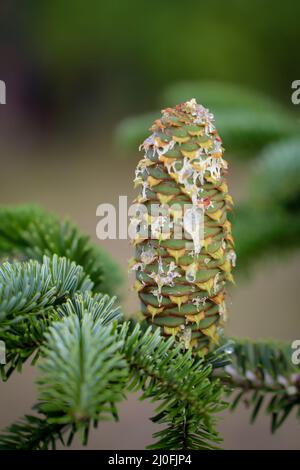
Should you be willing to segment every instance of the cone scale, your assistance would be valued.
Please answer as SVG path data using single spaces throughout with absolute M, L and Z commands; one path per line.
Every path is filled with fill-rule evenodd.
M 213 344 L 218 342 L 219 332 L 226 318 L 225 294 L 226 282 L 233 282 L 231 271 L 235 263 L 235 255 L 230 223 L 227 219 L 227 214 L 233 203 L 226 184 L 227 163 L 223 158 L 222 143 L 214 124 L 214 117 L 208 110 L 193 99 L 175 107 L 163 110 L 160 119 L 156 120 L 150 129 L 152 133 L 139 148 L 145 153 L 136 170 L 135 185 L 140 187 L 140 192 L 135 202 L 142 204 L 147 208 L 146 220 L 149 237 L 141 236 L 137 231 L 134 242 L 136 252 L 131 267 L 136 273 L 135 288 L 140 298 L 142 314 L 150 324 L 160 328 L 164 336 L 174 335 L 186 348 L 192 347 L 202 354 L 206 353 Z M 189 223 L 184 211 L 187 206 L 192 214 L 197 210 L 202 210 L 202 237 L 185 226 Z M 187 235 L 179 239 L 175 233 L 175 227 L 178 219 Z M 169 220 L 163 215 L 153 216 L 152 211 L 153 205 L 164 209 L 163 214 L 169 213 Z M 168 221 L 169 233 L 164 233 L 162 226 Z

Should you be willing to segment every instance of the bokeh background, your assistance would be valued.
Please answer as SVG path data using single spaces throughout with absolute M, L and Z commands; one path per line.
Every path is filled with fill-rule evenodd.
M 299 169 L 299 107 L 291 103 L 291 82 L 300 78 L 299 47 L 300 34 L 299 27 L 300 3 L 295 0 L 251 0 L 170 1 L 114 0 L 107 2 L 99 0 L 51 0 L 19 2 L 15 0 L 0 0 L 0 79 L 7 83 L 7 105 L 0 105 L 0 205 L 34 202 L 73 220 L 98 243 L 95 234 L 97 205 L 103 202 L 117 203 L 119 195 L 127 195 L 130 200 L 134 198 L 132 183 L 134 169 L 139 157 L 136 144 L 151 122 L 150 117 L 164 106 L 176 104 L 176 100 L 195 96 L 215 111 L 231 168 L 230 187 L 237 206 L 247 205 L 252 190 L 252 212 L 265 210 L 262 224 L 269 225 L 268 217 L 281 203 L 289 212 L 288 234 L 275 243 L 270 253 L 264 246 L 242 259 L 251 259 L 251 266 L 237 274 L 237 285 L 230 293 L 230 318 L 227 334 L 259 338 L 276 338 L 289 341 L 300 338 L 300 322 L 298 293 L 300 252 L 297 248 L 297 232 L 289 229 L 299 218 L 300 177 L 285 182 L 278 198 L 277 184 L 282 175 L 266 164 L 258 181 L 258 187 L 264 187 L 264 175 L 271 175 L 267 182 L 272 191 L 255 199 L 257 160 L 279 149 L 292 149 L 294 167 Z M 266 448 L 299 449 L 299 425 L 292 416 L 274 436 L 270 435 L 268 418 L 260 417 L 255 426 L 250 426 L 247 411 L 241 407 L 233 415 L 226 412 L 219 426 L 226 449 Z M 120 406 L 120 423 L 104 423 L 90 436 L 89 449 L 123 449 L 144 448 L 156 427 L 148 420 L 153 410 L 150 404 L 138 402 L 137 396 L 131 396 Z M 26 366 L 22 375 L 17 374 L 6 384 L 0 384 L 0 429 L 30 410 L 35 398 L 34 369 Z M 127 274 L 127 261 L 133 254 L 128 241 L 101 241 Z M 136 298 L 128 284 L 124 287 L 122 305 L 129 316 L 139 309 Z M 254 234 L 261 229 L 254 224 L 251 229 Z M 294 250 L 284 251 L 285 245 L 291 245 Z M 273 208 L 267 196 L 272 193 Z M 290 186 L 294 190 L 291 205 Z

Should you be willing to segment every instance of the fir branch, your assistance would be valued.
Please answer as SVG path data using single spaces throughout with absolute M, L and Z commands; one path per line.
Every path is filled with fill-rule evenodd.
M 8 378 L 15 368 L 20 369 L 22 365 L 42 343 L 44 334 L 48 327 L 50 321 L 56 317 L 56 308 L 77 291 L 83 292 L 91 289 L 93 285 L 80 266 L 64 258 L 58 258 L 55 254 L 52 258 L 44 257 L 42 263 L 34 261 L 10 263 L 6 262 L 0 267 L 0 339 L 5 342 L 7 354 L 6 365 L 1 366 L 2 377 Z
M 168 426 L 153 437 L 159 438 L 158 442 L 149 448 L 180 449 L 194 448 L 201 449 L 214 448 L 219 441 L 218 435 L 214 427 L 215 423 L 214 415 L 226 407 L 221 398 L 223 389 L 219 381 L 211 380 L 212 364 L 208 361 L 193 359 L 191 351 L 183 352 L 180 345 L 176 344 L 172 337 L 167 340 L 163 339 L 158 329 L 153 333 L 151 326 L 144 332 L 138 323 L 131 332 L 129 323 L 122 325 L 120 334 L 124 339 L 124 346 L 123 351 L 130 367 L 130 375 L 129 390 L 143 390 L 142 399 L 149 399 L 153 401 L 160 401 L 156 415 L 152 420 Z
M 93 294 L 89 291 L 85 291 L 74 295 L 72 299 L 61 305 L 57 310 L 58 317 L 62 319 L 71 315 L 76 314 L 81 321 L 85 314 L 89 314 L 93 321 L 96 326 L 99 322 L 103 325 L 107 325 L 115 321 L 119 322 L 123 321 L 123 315 L 120 307 L 116 303 L 116 297 L 111 298 L 107 295 L 99 294 Z
M 291 346 L 272 342 L 256 342 L 248 340 L 235 340 L 233 346 L 232 364 L 226 366 L 223 372 L 218 371 L 218 376 L 221 376 L 223 382 L 227 387 L 227 392 L 232 395 L 232 400 L 231 409 L 235 409 L 240 402 L 244 402 L 248 407 L 252 409 L 251 416 L 251 421 L 254 422 L 260 411 L 263 407 L 266 413 L 271 416 L 271 428 L 273 432 L 277 430 L 285 420 L 291 411 L 295 410 L 299 419 L 300 417 L 300 368 L 293 365 L 291 360 L 292 354 Z
M 199 422 L 199 417 L 187 407 L 178 412 L 175 413 L 175 408 L 173 415 L 166 414 L 158 419 L 155 416 L 152 420 L 168 426 L 166 426 L 163 430 L 154 433 L 153 437 L 159 440 L 155 443 L 147 447 L 152 450 L 158 450 L 162 449 L 167 450 L 215 450 L 219 448 L 219 445 L 222 440 L 215 431 L 214 428 L 208 429 Z
M 87 295 L 83 297 L 77 295 L 73 302 L 71 298 L 59 311 L 60 321 L 52 323 L 45 335 L 47 340 L 42 349 L 43 359 L 39 366 L 39 408 L 41 412 L 47 415 L 49 423 L 71 424 L 81 433 L 82 441 L 86 444 L 88 429 L 92 421 L 95 426 L 99 419 L 106 419 L 110 416 L 117 417 L 115 404 L 123 398 L 123 392 L 128 373 L 126 363 L 120 352 L 122 342 L 117 339 L 115 334 L 117 310 L 112 307 L 112 301 L 105 297 L 98 296 L 94 299 Z
M 89 292 L 77 293 L 58 308 L 53 322 L 45 335 L 46 342 L 41 351 L 43 359 L 39 367 L 39 401 L 35 408 L 41 414 L 37 416 L 27 416 L 9 427 L 0 437 L 0 449 L 42 449 L 55 448 L 57 439 L 64 445 L 70 445 L 75 434 L 79 431 L 83 444 L 87 441 L 90 424 L 97 425 L 98 420 L 110 417 L 117 420 L 116 402 L 123 398 L 123 391 L 126 387 L 126 381 L 128 374 L 127 365 L 120 351 L 121 342 L 115 334 L 116 322 L 122 319 L 120 308 L 115 306 L 115 300 L 100 294 L 94 296 Z M 67 438 L 63 437 L 66 432 L 70 432 Z
M 63 433 L 67 430 L 67 427 L 63 425 L 49 422 L 46 418 L 42 418 L 32 415 L 26 415 L 25 417 L 19 420 L 8 427 L 6 429 L 0 436 L 0 450 L 46 450 L 50 448 L 55 449 L 57 440 L 60 440 L 63 445 L 65 444 L 63 437 Z
M 99 247 L 91 243 L 89 237 L 82 235 L 77 228 L 67 220 L 62 222 L 53 214 L 47 213 L 40 208 L 35 206 L 26 205 L 12 208 L 0 207 L 0 256 L 19 257 L 29 259 L 35 259 L 41 262 L 44 255 L 52 256 L 54 253 L 61 257 L 66 257 L 78 265 L 82 266 L 84 270 L 90 277 L 94 284 L 94 290 L 111 295 L 117 291 L 122 282 L 122 276 L 117 263 L 113 261 L 107 253 Z
M 150 327 L 146 331 L 137 323 L 134 327 L 132 322 L 123 323 L 117 328 L 115 321 L 121 321 L 121 313 L 107 297 L 96 296 L 87 293 L 76 295 L 57 310 L 60 321 L 53 323 L 46 334 L 47 342 L 42 350 L 45 357 L 39 368 L 41 374 L 39 380 L 39 410 L 47 415 L 49 422 L 72 425 L 75 431 L 81 431 L 82 441 L 86 443 L 88 430 L 91 421 L 96 422 L 111 413 L 116 416 L 115 403 L 122 398 L 124 389 L 144 391 L 141 398 L 160 402 L 154 421 L 169 425 L 168 429 L 162 431 L 155 436 L 160 438 L 155 448 L 194 448 L 214 448 L 219 439 L 214 427 L 213 415 L 226 407 L 221 399 L 222 387 L 218 381 L 210 379 L 212 367 L 219 361 L 219 365 L 224 365 L 224 360 L 221 354 L 210 357 L 206 364 L 201 360 L 192 358 L 191 350 L 183 354 L 180 345 L 175 346 L 174 339 L 164 340 L 157 329 L 154 333 Z M 174 436 L 173 428 L 176 424 L 177 430 Z
M 83 269 L 65 258 L 59 258 L 55 255 L 50 259 L 44 255 L 42 264 L 36 261 L 21 262 L 13 263 L 6 262 L 0 266 L 0 317 L 1 321 L 7 318 L 16 317 L 30 313 L 39 312 L 46 309 L 56 303 L 61 299 L 73 294 L 77 291 L 81 290 L 83 291 L 92 289 L 93 285 L 89 278 L 84 274 Z

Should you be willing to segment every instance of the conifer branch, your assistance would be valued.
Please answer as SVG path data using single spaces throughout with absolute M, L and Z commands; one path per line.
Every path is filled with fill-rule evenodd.
M 104 250 L 92 243 L 88 236 L 82 235 L 77 228 L 68 220 L 61 222 L 55 215 L 46 212 L 35 206 L 27 205 L 13 208 L 0 207 L 0 258 L 6 256 L 11 258 L 18 257 L 22 259 L 35 259 L 42 262 L 44 254 L 51 257 L 54 253 L 61 257 L 65 257 L 83 267 L 84 271 L 89 275 L 94 284 L 94 291 L 112 295 L 117 291 L 122 282 L 122 276 L 119 267 Z
M 26 415 L 25 417 L 19 420 L 8 427 L 6 429 L 0 436 L 0 450 L 46 450 L 50 448 L 54 450 L 56 449 L 56 444 L 58 440 L 64 445 L 66 445 L 62 434 L 67 431 L 67 427 L 61 424 L 49 423 L 47 419 L 32 415 Z
M 71 424 L 75 427 L 76 431 L 80 431 L 83 443 L 86 443 L 88 430 L 91 423 L 97 423 L 98 419 L 117 418 L 115 403 L 123 398 L 124 385 L 127 377 L 127 365 L 119 352 L 120 346 L 114 335 L 114 323 L 105 326 L 101 321 L 95 322 L 91 313 L 83 312 L 81 318 L 75 313 L 51 325 L 46 335 L 47 342 L 42 349 L 43 359 L 39 365 L 38 394 L 40 411 L 48 416 L 48 423 Z
M 1 371 L 3 378 L 8 378 L 15 368 L 21 369 L 22 365 L 42 344 L 44 333 L 52 320 L 56 318 L 56 308 L 65 301 L 69 296 L 73 296 L 76 291 L 85 292 L 92 288 L 93 284 L 83 271 L 82 267 L 64 258 L 58 258 L 55 254 L 51 259 L 45 256 L 42 263 L 31 260 L 27 262 L 3 263 L 0 267 L 0 339 L 5 342 L 7 354 L 6 359 L 6 365 L 1 365 Z
M 200 449 L 212 449 L 220 440 L 215 429 L 215 414 L 224 409 L 226 405 L 222 399 L 223 388 L 219 381 L 210 379 L 213 366 L 213 359 L 203 360 L 193 358 L 191 350 L 183 352 L 181 345 L 176 344 L 172 337 L 167 340 L 163 340 L 158 329 L 153 333 L 151 326 L 144 332 L 138 323 L 131 333 L 129 323 L 122 325 L 121 336 L 125 338 L 123 351 L 130 367 L 130 375 L 129 390 L 143 390 L 141 400 L 148 399 L 161 402 L 156 410 L 156 414 L 151 420 L 168 426 L 153 436 L 159 441 L 149 448 L 155 449 L 185 449 L 189 448 Z M 223 355 L 220 350 L 219 358 Z
M 89 293 L 77 294 L 57 309 L 57 317 L 45 333 L 46 342 L 41 351 L 43 358 L 40 363 L 38 382 L 39 388 L 37 409 L 46 418 L 39 421 L 27 417 L 21 424 L 15 423 L 0 439 L 0 445 L 8 447 L 19 439 L 18 434 L 22 434 L 22 448 L 38 448 L 42 445 L 55 447 L 55 440 L 62 438 L 64 432 L 71 429 L 68 441 L 79 431 L 83 444 L 87 442 L 89 426 L 108 416 L 117 417 L 116 404 L 123 397 L 124 389 L 142 391 L 142 399 L 160 402 L 153 421 L 163 424 L 168 424 L 167 428 L 154 435 L 159 440 L 152 448 L 186 449 L 191 448 L 214 448 L 220 441 L 214 426 L 215 420 L 214 415 L 226 406 L 222 399 L 223 387 L 219 381 L 211 378 L 212 369 L 224 363 L 224 355 L 221 350 L 205 359 L 193 358 L 191 351 L 182 352 L 180 345 L 175 345 L 173 337 L 165 341 L 161 336 L 159 330 L 153 331 L 151 327 L 146 330 L 139 324 L 135 325 L 131 322 L 122 323 L 119 309 L 114 308 L 113 301 L 99 295 L 94 297 Z M 45 441 L 43 445 L 39 439 L 39 426 Z
M 272 342 L 258 342 L 247 340 L 235 340 L 233 343 L 232 363 L 222 370 L 218 369 L 217 374 L 221 379 L 227 389 L 227 393 L 232 396 L 231 409 L 234 410 L 240 402 L 244 402 L 245 405 L 251 409 L 251 422 L 254 422 L 260 411 L 264 408 L 266 413 L 271 416 L 271 428 L 272 432 L 276 431 L 283 423 L 289 414 L 294 410 L 300 419 L 300 368 L 292 364 L 292 350 L 289 345 Z
M 96 426 L 99 419 L 117 418 L 116 402 L 122 399 L 128 374 L 127 365 L 120 351 L 121 341 L 116 335 L 116 322 L 121 320 L 120 308 L 114 306 L 116 300 L 100 294 L 93 296 L 87 291 L 75 295 L 57 308 L 56 315 L 46 333 L 44 345 L 41 349 L 42 359 L 39 366 L 38 387 L 38 403 L 35 407 L 40 416 L 27 416 L 9 427 L 0 437 L 0 449 L 40 449 L 55 448 L 57 439 L 64 445 L 70 445 L 75 434 L 79 432 L 82 442 L 87 442 L 90 425 Z M 64 439 L 66 432 L 69 436 Z

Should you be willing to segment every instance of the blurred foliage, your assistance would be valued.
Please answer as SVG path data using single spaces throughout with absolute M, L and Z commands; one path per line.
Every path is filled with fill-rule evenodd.
M 295 116 L 281 105 L 267 95 L 236 85 L 223 83 L 201 81 L 199 82 L 185 82 L 170 86 L 163 92 L 162 103 L 164 107 L 172 106 L 193 98 L 211 110 L 215 116 L 218 129 L 225 145 L 231 152 L 239 151 L 239 155 L 251 156 L 254 152 L 270 142 L 299 133 L 300 127 L 296 122 Z M 147 135 L 145 131 L 159 114 L 158 110 L 156 113 L 149 113 L 135 117 L 130 117 L 121 122 L 116 132 L 116 138 L 119 145 L 129 149 L 138 147 L 139 143 L 143 141 Z
M 17 71 L 29 76 L 29 93 L 33 99 L 37 93 L 40 103 L 44 99 L 44 105 L 61 112 L 56 114 L 56 121 L 67 114 L 72 121 L 85 110 L 95 110 L 107 118 L 109 112 L 129 113 L 152 108 L 154 100 L 158 104 L 157 91 L 170 84 L 186 80 L 216 80 L 238 83 L 259 89 L 290 103 L 290 83 L 298 77 L 300 70 L 296 47 L 299 42 L 299 24 L 300 4 L 294 0 L 287 0 L 283 3 L 278 0 L 254 0 L 250 2 L 238 0 L 185 1 L 173 0 L 147 2 L 138 0 L 104 2 L 100 0 L 61 0 L 43 1 L 29 0 L 23 4 L 14 0 L 4 0 L 0 28 L 4 46 L 3 61 L 10 65 L 9 52 L 12 46 L 24 69 Z M 22 76 L 22 84 L 27 84 Z
M 291 62 L 287 50 L 292 50 L 298 35 L 298 21 L 300 6 L 295 1 L 287 0 L 284 5 L 278 1 L 264 1 L 254 0 L 250 2 L 235 0 L 213 0 L 209 2 L 190 0 L 183 2 L 176 0 L 162 2 L 155 0 L 148 2 L 138 0 L 105 2 L 94 0 L 84 2 L 77 0 L 38 2 L 31 0 L 26 4 L 26 13 L 27 23 L 35 48 L 46 61 L 65 69 L 100 58 L 103 67 L 115 64 L 122 64 L 133 68 L 133 72 L 138 70 L 141 77 L 147 76 L 157 84 L 169 83 L 171 77 L 179 79 L 217 76 L 221 79 L 229 80 L 246 78 L 250 82 L 260 84 L 263 80 L 266 88 L 285 81 L 280 71 L 285 70 L 287 78 L 290 71 L 298 66 Z M 268 51 L 267 59 L 264 51 Z
M 214 113 L 216 109 L 233 111 L 244 109 L 258 111 L 283 111 L 283 107 L 268 96 L 261 92 L 250 90 L 240 85 L 234 85 L 229 83 L 212 81 L 201 81 L 197 82 L 183 82 L 174 84 L 170 86 L 164 91 L 163 96 L 164 106 L 168 103 L 172 106 L 184 101 L 189 100 L 191 96 L 208 108 L 212 109 Z
M 250 189 L 251 197 L 257 204 L 264 205 L 269 204 L 278 205 L 282 205 L 287 209 L 293 212 L 300 211 L 300 137 L 298 132 L 298 137 L 283 140 L 280 142 L 268 146 L 258 155 L 256 168 L 254 170 L 250 184 Z
M 248 271 L 257 261 L 271 257 L 275 257 L 279 258 L 285 256 L 287 252 L 291 252 L 300 247 L 300 219 L 296 215 L 288 213 L 282 209 L 272 205 L 263 209 L 259 209 L 249 203 L 237 207 L 233 216 L 233 234 L 236 242 L 237 264 L 237 273 L 246 269 Z
M 233 229 L 236 241 L 236 247 L 240 267 L 245 267 L 262 257 L 273 255 L 279 256 L 300 247 L 300 137 L 293 137 L 267 146 L 258 154 L 253 163 L 249 178 L 249 196 L 246 202 L 237 206 L 233 219 Z
M 159 109 L 155 112 L 147 113 L 140 115 L 124 118 L 116 128 L 115 137 L 116 143 L 120 149 L 133 150 L 138 148 L 141 143 L 146 139 L 149 134 L 149 129 L 152 124 L 159 114 Z

